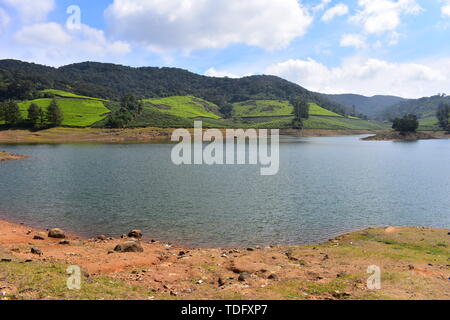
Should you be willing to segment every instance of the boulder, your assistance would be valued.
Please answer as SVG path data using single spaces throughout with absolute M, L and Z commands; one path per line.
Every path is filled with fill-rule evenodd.
M 105 235 L 100 235 L 96 238 L 99 240 L 102 240 L 103 241 L 108 239 L 109 238 Z
M 143 235 L 141 230 L 132 230 L 128 233 L 128 237 L 132 238 L 141 239 Z
M 243 282 L 250 278 L 251 275 L 249 273 L 245 272 L 244 272 L 240 274 L 238 280 L 241 282 Z
M 45 240 L 46 235 L 44 234 L 46 233 L 40 232 L 36 234 L 35 234 L 33 238 L 35 240 Z
M 117 245 L 114 249 L 115 252 L 143 252 L 144 250 L 141 244 L 137 241 L 128 241 Z
M 63 239 L 66 237 L 64 231 L 58 228 L 54 228 L 50 230 L 48 234 L 48 237 L 52 238 Z

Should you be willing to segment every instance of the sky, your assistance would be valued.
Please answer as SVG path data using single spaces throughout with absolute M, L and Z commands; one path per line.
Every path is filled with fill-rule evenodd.
M 258 74 L 275 75 L 296 83 L 310 90 L 326 93 L 354 93 L 370 96 L 380 94 L 415 98 L 450 92 L 450 0 L 94 0 L 0 0 L 0 59 L 18 59 L 56 67 L 77 62 L 92 61 L 115 63 L 137 67 L 141 66 L 178 67 L 203 75 L 222 77 L 239 77 Z

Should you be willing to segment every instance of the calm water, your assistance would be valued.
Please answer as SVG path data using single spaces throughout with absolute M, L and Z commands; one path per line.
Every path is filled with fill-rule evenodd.
M 57 226 L 84 236 L 92 236 L 104 233 L 115 236 L 125 233 L 131 228 L 141 228 L 147 237 L 193 246 L 217 246 L 228 247 L 261 244 L 296 244 L 322 241 L 339 234 L 369 226 L 390 225 L 450 227 L 450 140 L 435 140 L 410 143 L 390 142 L 361 142 L 358 137 L 334 137 L 330 138 L 285 138 L 280 146 L 281 160 L 279 175 L 260 177 L 258 166 L 193 166 L 175 167 L 170 160 L 171 144 L 89 145 L 0 145 L 0 150 L 29 155 L 31 159 L 0 163 L 0 217 L 41 227 Z

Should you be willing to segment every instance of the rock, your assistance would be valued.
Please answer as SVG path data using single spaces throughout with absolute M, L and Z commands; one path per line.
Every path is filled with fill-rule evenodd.
M 36 234 L 35 234 L 33 238 L 35 240 L 45 240 L 46 235 L 44 234 L 46 233 L 40 232 Z
M 132 238 L 141 239 L 143 235 L 141 230 L 133 230 L 128 233 L 128 237 Z
M 246 249 L 246 250 L 251 252 L 255 250 L 256 249 L 250 247 Z
M 28 259 L 24 261 L 27 263 L 30 263 L 34 261 L 32 259 Z
M 121 244 L 118 244 L 114 249 L 115 252 L 143 252 L 144 250 L 141 245 L 140 242 L 136 241 L 128 241 Z
M 408 269 L 410 270 L 414 270 L 416 268 L 412 265 L 408 265 Z
M 3 258 L 2 257 L 1 262 L 12 262 L 12 259 L 7 258 Z
M 346 292 L 342 292 L 336 291 L 332 294 L 333 296 L 333 297 L 337 299 L 341 299 L 346 298 L 351 296 L 351 294 Z
M 276 274 L 272 274 L 270 275 L 269 275 L 268 279 L 271 280 L 278 280 L 279 278 Z
M 185 251 L 181 251 L 178 253 L 178 257 L 179 255 L 181 257 L 186 255 L 186 252 Z
M 109 238 L 105 235 L 100 235 L 96 238 L 99 240 L 100 240 L 104 241 L 108 239 Z
M 70 241 L 68 240 L 63 240 L 58 243 L 61 245 L 70 245 Z
M 58 228 L 54 228 L 50 230 L 48 234 L 48 237 L 52 238 L 63 239 L 66 237 L 64 231 Z
M 110 250 L 109 249 L 108 254 L 112 254 L 116 251 L 113 250 Z
M 219 277 L 218 282 L 219 287 L 221 287 L 225 285 L 225 280 L 224 282 L 223 278 Z
M 248 279 L 250 278 L 250 274 L 246 272 L 244 272 L 240 274 L 238 279 L 240 282 L 244 282 Z
M 43 252 L 38 248 L 33 247 L 32 249 L 31 247 L 31 253 L 34 254 L 39 255 L 43 255 Z
M 199 280 L 198 279 L 197 284 L 202 284 L 203 282 L 203 280 Z

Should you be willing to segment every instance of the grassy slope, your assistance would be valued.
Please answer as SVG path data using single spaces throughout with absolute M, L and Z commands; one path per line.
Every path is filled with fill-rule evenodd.
M 107 101 L 102 99 L 84 96 L 79 95 L 71 93 L 66 91 L 54 89 L 49 89 L 40 91 L 42 93 L 49 93 L 54 95 L 58 97 L 69 98 L 85 99 L 92 100 Z
M 105 118 L 106 114 L 110 112 L 101 101 L 82 99 L 57 99 L 58 104 L 64 115 L 64 120 L 62 125 L 66 126 L 87 127 Z M 36 99 L 38 100 L 27 101 L 19 103 L 19 107 L 23 118 L 28 118 L 27 111 L 31 103 L 34 103 L 46 110 L 51 102 L 51 99 Z
M 143 100 L 146 104 L 146 109 L 157 109 L 161 112 L 184 118 L 205 118 L 220 119 L 220 116 L 216 114 L 218 111 L 218 106 L 214 104 L 201 99 L 196 98 L 192 96 L 175 96 L 171 97 L 157 99 L 147 99 Z
M 276 100 L 251 100 L 233 104 L 235 116 L 240 117 L 257 117 L 280 116 L 287 116 L 291 115 L 293 111 L 293 107 L 288 101 Z M 310 103 L 310 115 L 319 116 L 329 116 L 342 117 L 342 116 L 331 111 L 325 109 L 321 107 L 314 103 Z

